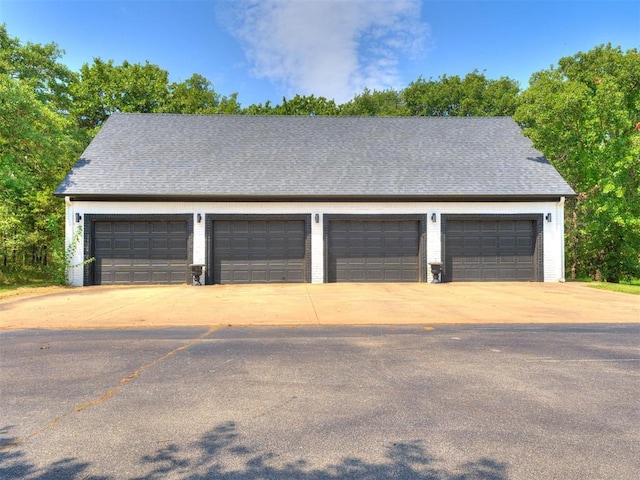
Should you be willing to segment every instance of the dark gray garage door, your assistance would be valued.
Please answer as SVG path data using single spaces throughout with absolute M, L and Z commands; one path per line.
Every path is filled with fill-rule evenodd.
M 188 279 L 188 243 L 189 235 L 187 221 L 96 221 L 93 226 L 94 240 L 95 271 L 94 284 L 155 284 L 186 283 Z
M 247 283 L 282 283 L 305 282 L 305 221 L 301 220 L 213 220 L 213 266 L 212 273 L 214 283 L 228 284 Z
M 470 220 L 446 220 L 445 235 L 445 281 L 537 281 L 535 265 L 536 220 Z
M 419 280 L 419 222 L 411 220 L 331 220 L 329 224 L 328 243 L 328 282 L 415 282 Z

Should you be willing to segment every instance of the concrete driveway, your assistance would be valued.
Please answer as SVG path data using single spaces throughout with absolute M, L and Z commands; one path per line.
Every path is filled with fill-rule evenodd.
M 425 325 L 475 323 L 625 323 L 640 322 L 640 296 L 597 290 L 580 283 L 452 283 L 445 284 L 299 284 L 216 286 L 87 287 L 62 290 L 55 294 L 0 300 L 0 329 L 45 328 L 129 328 L 175 326 L 256 325 L 344 325 L 421 324 Z

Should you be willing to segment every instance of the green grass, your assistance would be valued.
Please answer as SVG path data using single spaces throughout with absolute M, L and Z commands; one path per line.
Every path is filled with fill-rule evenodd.
M 26 268 L 8 270 L 10 269 L 0 270 L 0 299 L 22 295 L 28 292 L 34 293 L 37 290 L 49 287 L 53 287 L 57 285 L 51 278 L 50 274 L 40 269 L 25 267 Z
M 590 287 L 598 289 L 611 291 L 616 292 L 636 295 L 640 295 L 640 280 L 633 280 L 627 283 L 623 283 L 615 284 L 617 283 L 595 282 L 590 282 L 589 285 Z

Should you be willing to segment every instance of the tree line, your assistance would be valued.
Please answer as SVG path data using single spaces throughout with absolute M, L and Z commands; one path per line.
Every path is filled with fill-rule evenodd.
M 477 69 L 463 77 L 443 75 L 435 79 L 420 77 L 401 90 L 365 90 L 343 105 L 323 97 L 297 95 L 278 104 L 264 103 L 242 107 L 235 92 L 227 97 L 216 92 L 211 82 L 197 72 L 183 82 L 169 82 L 169 72 L 149 62 L 115 64 L 113 60 L 94 59 L 75 73 L 59 61 L 64 53 L 57 44 L 27 44 L 9 35 L 5 25 L 0 25 L 0 273 L 8 278 L 37 273 L 49 278 L 59 278 L 64 268 L 64 203 L 51 194 L 112 112 L 262 115 L 400 116 L 513 116 L 525 133 L 561 173 L 578 195 L 566 204 L 566 265 L 571 278 L 589 277 L 613 282 L 640 277 L 640 55 L 636 49 L 625 51 L 607 44 L 559 60 L 557 65 L 533 74 L 528 88 L 521 90 L 518 82 L 509 78 L 491 79 Z

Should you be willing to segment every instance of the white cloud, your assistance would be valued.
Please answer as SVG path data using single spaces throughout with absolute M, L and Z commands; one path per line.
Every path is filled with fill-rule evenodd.
M 428 36 L 428 26 L 420 20 L 421 1 L 417 0 L 242 0 L 235 3 L 231 30 L 242 46 L 251 66 L 251 73 L 259 78 L 264 78 L 281 87 L 287 96 L 295 94 L 323 96 L 341 103 L 347 101 L 367 87 L 371 89 L 401 88 L 403 84 L 399 68 L 400 59 L 414 56 L 420 52 Z

